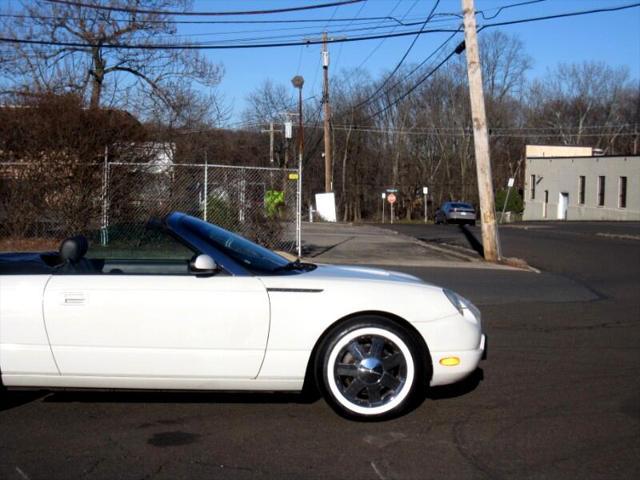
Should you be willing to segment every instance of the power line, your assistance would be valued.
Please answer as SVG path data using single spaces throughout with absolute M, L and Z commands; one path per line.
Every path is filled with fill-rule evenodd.
M 388 110 L 397 104 L 409 95 L 423 83 L 429 78 L 451 58 L 455 53 L 456 55 L 456 50 L 453 50 L 435 67 L 431 70 L 417 82 L 408 90 L 393 101 L 383 108 L 377 111 L 373 114 L 369 116 L 369 119 L 372 119 Z
M 580 130 L 598 130 L 602 131 L 616 129 L 631 129 L 640 126 L 640 124 L 628 124 L 595 125 L 585 126 L 574 125 L 563 127 L 499 127 L 490 129 L 492 133 L 527 132 L 531 131 L 536 135 L 548 135 L 555 132 L 564 133 L 568 133 L 576 135 L 581 134 Z M 453 132 L 460 132 L 461 127 L 437 127 L 424 128 L 398 129 L 405 133 L 414 133 L 427 134 Z M 336 128 L 358 128 L 356 126 L 348 124 L 335 124 Z M 371 128 L 382 130 L 397 130 L 391 129 L 386 129 L 375 127 L 365 127 L 359 127 L 359 129 Z M 462 129 L 462 130 L 472 132 L 471 127 Z
M 390 80 L 397 72 L 413 48 L 418 39 L 420 35 L 424 30 L 428 22 L 432 19 L 435 12 L 441 0 L 436 0 L 432 8 L 422 26 L 419 32 L 415 37 L 393 70 L 383 81 L 374 92 L 370 95 L 364 100 L 358 103 L 354 108 L 358 108 L 363 105 L 367 103 L 379 93 Z
M 481 28 L 487 28 L 492 27 L 525 23 L 546 20 L 591 14 L 616 11 L 632 8 L 640 6 L 640 2 L 613 7 L 606 7 L 595 9 L 573 12 L 536 17 L 527 18 L 501 22 L 497 22 L 483 25 Z
M 375 53 L 384 43 L 386 39 L 382 39 L 374 48 L 364 59 L 358 66 L 357 69 L 361 68 Z M 398 0 L 388 15 L 390 16 L 397 8 L 400 4 L 402 0 Z M 402 18 L 403 19 L 406 17 L 413 7 L 418 2 L 416 2 L 407 10 Z M 396 26 L 391 30 L 394 31 L 398 27 Z M 378 25 L 382 25 L 381 21 Z
M 634 136 L 639 134 L 631 130 L 639 124 L 621 124 L 616 125 L 569 126 L 560 128 L 544 127 L 553 130 L 539 132 L 537 127 L 491 128 L 489 134 L 493 137 L 529 138 L 534 137 L 551 137 L 568 136 L 575 137 L 579 136 L 588 137 L 604 136 L 614 134 L 620 136 Z M 362 126 L 355 124 L 332 124 L 332 129 L 340 131 L 346 131 L 370 133 L 399 134 L 420 136 L 437 135 L 455 137 L 472 135 L 473 131 L 471 127 L 464 128 L 456 127 L 435 127 L 423 129 L 417 129 L 387 128 L 371 126 Z M 264 122 L 236 122 L 236 128 L 264 127 Z M 305 128 L 314 129 L 324 128 L 317 121 L 312 124 L 308 124 Z M 590 130 L 586 133 L 574 130 Z M 318 110 L 312 116 L 317 116 Z
M 299 38 L 299 34 L 287 34 L 280 35 L 253 37 L 235 38 L 234 39 L 222 40 L 202 41 L 198 44 L 203 45 L 221 43 L 244 42 L 249 42 L 282 39 Z M 273 32 L 288 30 L 294 30 L 307 29 L 316 27 L 297 27 L 289 29 L 261 30 L 245 31 L 210 33 L 202 33 L 179 35 L 171 35 L 170 39 L 210 35 L 228 35 L 240 33 L 246 33 L 272 31 Z M 350 33 L 362 31 L 369 31 L 382 28 L 387 28 L 387 24 L 382 26 L 373 26 L 353 28 L 333 31 L 328 31 L 324 29 L 320 32 L 310 32 L 305 34 L 305 38 L 315 36 L 319 36 L 326 31 L 327 35 L 334 35 L 345 32 Z M 397 27 L 395 27 L 391 30 L 383 33 L 393 33 Z
M 281 47 L 317 44 L 322 43 L 322 40 L 303 40 L 294 42 L 277 42 L 231 45 L 191 44 L 126 44 L 120 43 L 102 44 L 100 48 L 140 50 L 152 50 L 156 49 L 175 50 L 190 50 L 235 49 Z M 640 1 L 632 4 L 574 12 L 513 20 L 509 21 L 484 24 L 479 29 L 516 24 L 591 14 L 624 10 L 640 6 Z M 333 38 L 326 42 L 330 43 L 350 42 L 398 37 L 420 34 L 455 32 L 459 29 L 445 28 L 432 29 L 391 33 L 385 33 L 377 35 L 364 35 L 347 38 Z M 93 44 L 78 42 L 61 42 L 40 40 L 0 37 L 0 42 L 10 43 L 80 48 L 92 48 Z
M 458 53 L 460 46 L 458 46 L 434 68 L 425 75 L 408 90 L 386 106 L 368 117 L 367 119 L 370 120 L 383 113 L 401 101 L 409 95 L 419 86 L 429 78 L 451 58 L 454 54 Z M 406 76 L 410 76 L 420 68 L 436 54 L 460 31 L 461 27 L 459 27 L 456 31 L 441 44 L 426 58 Z M 397 82 L 384 92 L 386 94 L 390 93 L 401 82 Z M 359 106 L 368 102 L 364 101 L 357 105 Z
M 101 44 L 100 48 L 112 49 L 141 50 L 199 50 L 232 49 L 262 48 L 281 47 L 321 44 L 322 39 L 310 39 L 292 42 L 276 42 L 247 44 L 227 45 L 195 43 L 197 44 L 139 44 L 109 43 Z M 420 31 L 411 31 L 395 33 L 386 33 L 375 35 L 364 35 L 346 38 L 336 38 L 328 39 L 327 43 L 353 42 L 360 41 L 414 35 L 418 33 L 425 34 L 430 33 L 455 32 L 457 29 L 432 29 Z M 91 48 L 95 46 L 89 43 L 39 40 L 0 37 L 0 42 L 37 45 L 70 47 L 81 48 Z
M 602 9 L 594 9 L 586 11 L 575 12 L 541 17 L 503 22 L 491 24 L 487 24 L 479 28 L 478 32 L 485 28 L 501 25 L 506 25 L 516 23 L 524 23 L 530 21 L 547 20 L 545 19 L 557 18 L 603 12 L 604 11 L 615 11 L 640 6 L 640 2 L 623 6 L 613 7 Z M 433 69 L 406 91 L 386 106 L 367 118 L 370 120 L 383 113 L 396 105 L 410 94 L 430 77 L 456 53 L 457 48 L 453 51 Z M 358 104 L 355 108 L 368 102 L 366 101 Z M 387 92 L 393 89 L 388 89 Z M 416 71 L 415 68 L 412 73 Z M 394 87 L 398 85 L 397 82 Z
M 319 73 L 322 69 L 322 60 L 320 57 L 319 62 L 320 68 L 315 69 L 315 73 L 313 82 L 311 88 L 311 92 L 313 93 L 315 92 L 315 88 L 319 74 Z M 338 11 L 339 7 L 336 7 L 333 12 L 333 13 L 330 18 L 330 20 L 334 18 Z M 326 23 L 322 29 L 324 33 L 327 29 L 329 23 Z M 319 37 L 321 35 L 315 35 Z M 326 41 L 323 42 L 326 44 Z
M 351 17 L 315 19 L 247 20 L 187 20 L 161 19 L 145 19 L 143 22 L 153 24 L 287 24 L 310 23 L 317 23 L 321 24 L 342 22 L 346 23 L 359 22 L 369 22 L 373 23 L 381 21 L 388 21 L 398 26 L 407 26 L 416 25 L 422 23 L 420 17 L 410 18 L 411 22 L 404 22 L 405 18 L 404 16 L 399 19 L 390 15 L 385 16 L 361 17 Z M 0 18 L 31 19 L 56 20 L 62 19 L 79 21 L 84 19 L 79 17 L 67 16 L 37 16 L 13 13 L 1 13 Z M 140 20 L 133 20 L 129 18 L 118 18 L 116 22 L 131 23 L 136 23 Z M 438 14 L 435 16 L 444 15 L 451 15 L 455 16 L 455 14 Z M 435 19 L 432 21 L 449 21 L 444 19 L 440 20 Z M 399 3 L 403 0 L 398 0 Z
M 342 52 L 344 45 L 345 44 L 340 44 L 340 46 L 338 54 L 333 68 L 337 71 L 338 71 L 338 65 L 340 61 Z M 345 26 L 343 30 L 336 32 L 342 34 L 346 32 L 349 27 L 353 24 L 353 20 Z M 367 0 L 365 0 L 356 14 L 355 17 L 356 18 L 358 17 L 364 8 L 366 4 Z M 378 28 L 378 26 L 374 27 L 370 27 L 373 28 Z
M 423 130 L 403 129 L 368 127 L 364 127 L 356 125 L 332 125 L 332 130 L 386 134 L 395 134 L 419 136 L 423 136 L 436 135 L 452 137 L 460 137 L 471 136 L 473 132 L 472 128 L 457 129 L 457 131 L 440 131 L 443 129 Z M 614 134 L 618 136 L 634 136 L 639 134 L 636 132 L 620 132 L 604 131 L 589 133 L 568 132 L 560 131 L 545 133 L 523 133 L 497 132 L 492 129 L 488 134 L 492 137 L 524 138 L 541 137 L 551 137 L 568 136 L 575 137 L 579 136 L 584 137 L 596 137 Z M 307 128 L 320 128 L 322 127 L 314 125 Z M 606 127 L 612 129 L 615 127 Z
M 435 49 L 421 62 L 405 75 L 405 79 L 406 78 L 410 77 L 421 68 L 432 58 L 440 51 L 452 40 L 455 35 L 461 31 L 462 27 L 460 27 L 454 32 L 443 42 Z M 390 94 L 393 90 L 395 88 L 402 83 L 402 80 L 399 80 L 384 91 L 383 95 Z M 369 102 L 364 101 L 352 108 L 356 108 Z M 370 98 L 370 100 L 375 100 L 375 98 Z
M 497 17 L 504 10 L 515 7 L 532 4 L 539 3 L 546 1 L 547 0 L 528 0 L 512 4 L 504 5 L 504 6 L 481 10 L 476 10 L 475 13 L 476 15 L 480 14 L 484 20 L 489 20 Z M 437 15 L 442 16 L 451 16 L 456 17 L 462 19 L 463 15 L 456 13 L 443 13 Z M 484 12 L 497 10 L 496 13 L 490 16 L 486 16 Z
M 293 31 L 316 29 L 321 27 L 314 25 L 304 26 L 281 28 L 265 29 L 239 30 L 216 32 L 207 32 L 188 34 L 171 35 L 171 38 L 179 37 L 216 36 L 236 34 L 259 33 L 273 33 Z M 336 26 L 336 31 L 327 31 L 328 24 L 321 28 L 329 34 L 333 34 L 347 32 L 355 32 L 365 30 L 371 30 L 375 29 L 388 28 L 392 26 L 391 24 L 382 22 L 368 22 L 360 23 L 349 29 L 351 22 L 345 26 Z M 265 36 L 258 39 L 282 38 L 280 37 L 273 37 Z M 406 26 L 414 26 L 423 22 L 415 22 Z M 308 36 L 314 36 L 318 33 L 304 33 Z M 299 37 L 296 35 L 287 35 L 291 37 Z M 396 24 L 393 29 L 397 28 Z
M 69 0 L 44 0 L 50 3 L 61 4 L 69 6 L 88 8 L 100 10 L 139 14 L 162 15 L 187 16 L 225 16 L 248 15 L 261 15 L 302 11 L 325 8 L 362 2 L 363 0 L 345 0 L 321 4 L 315 4 L 296 7 L 279 8 L 279 9 L 230 11 L 214 12 L 199 11 L 193 12 L 166 11 L 164 10 L 152 10 L 133 8 L 102 5 Z
M 489 20 L 495 18 L 504 10 L 515 7 L 532 4 L 539 3 L 546 1 L 547 0 L 527 0 L 529 1 L 518 2 L 520 3 L 511 4 L 495 8 L 497 9 L 496 13 L 491 16 L 485 16 L 485 11 L 489 10 L 493 10 L 495 9 L 480 10 L 476 11 L 476 14 L 481 14 L 484 20 Z

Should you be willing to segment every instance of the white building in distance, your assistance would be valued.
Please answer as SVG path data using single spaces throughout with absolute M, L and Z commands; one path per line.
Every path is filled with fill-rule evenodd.
M 541 146 L 534 145 L 526 147 L 524 210 L 523 220 L 611 220 L 615 221 L 640 220 L 640 156 L 602 156 L 589 147 Z

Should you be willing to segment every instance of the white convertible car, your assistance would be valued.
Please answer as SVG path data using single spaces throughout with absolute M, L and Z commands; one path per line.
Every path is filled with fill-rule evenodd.
M 127 259 L 113 257 L 114 251 L 98 246 L 88 249 L 88 241 L 80 235 L 63 241 L 59 252 L 0 254 L 0 370 L 3 387 L 301 391 L 305 383 L 316 385 L 328 401 L 341 415 L 375 418 L 396 415 L 410 408 L 425 387 L 455 383 L 473 372 L 486 351 L 479 310 L 465 298 L 406 274 L 366 268 L 292 262 L 231 232 L 176 211 L 153 225 L 156 249 L 142 248 L 126 252 Z

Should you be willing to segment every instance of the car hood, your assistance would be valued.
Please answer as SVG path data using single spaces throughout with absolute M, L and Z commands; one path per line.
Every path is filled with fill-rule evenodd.
M 305 274 L 311 277 L 321 278 L 323 277 L 340 279 L 367 280 L 374 280 L 389 281 L 407 283 L 418 283 L 423 284 L 425 282 L 419 278 L 409 274 L 381 269 L 356 266 L 331 265 L 323 264 L 318 264 L 317 268 Z
M 374 281 L 424 285 L 427 283 L 419 278 L 405 273 L 389 271 L 381 269 L 353 266 L 317 264 L 317 267 L 312 270 L 297 274 L 291 275 L 262 277 L 264 282 L 268 284 L 281 283 L 300 283 L 298 282 L 320 283 L 327 281 Z

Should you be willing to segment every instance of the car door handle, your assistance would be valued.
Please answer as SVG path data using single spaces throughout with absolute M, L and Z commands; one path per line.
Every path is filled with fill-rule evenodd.
M 83 293 L 75 292 L 65 292 L 63 295 L 63 304 L 69 306 L 75 306 L 84 305 L 86 302 L 86 297 Z

